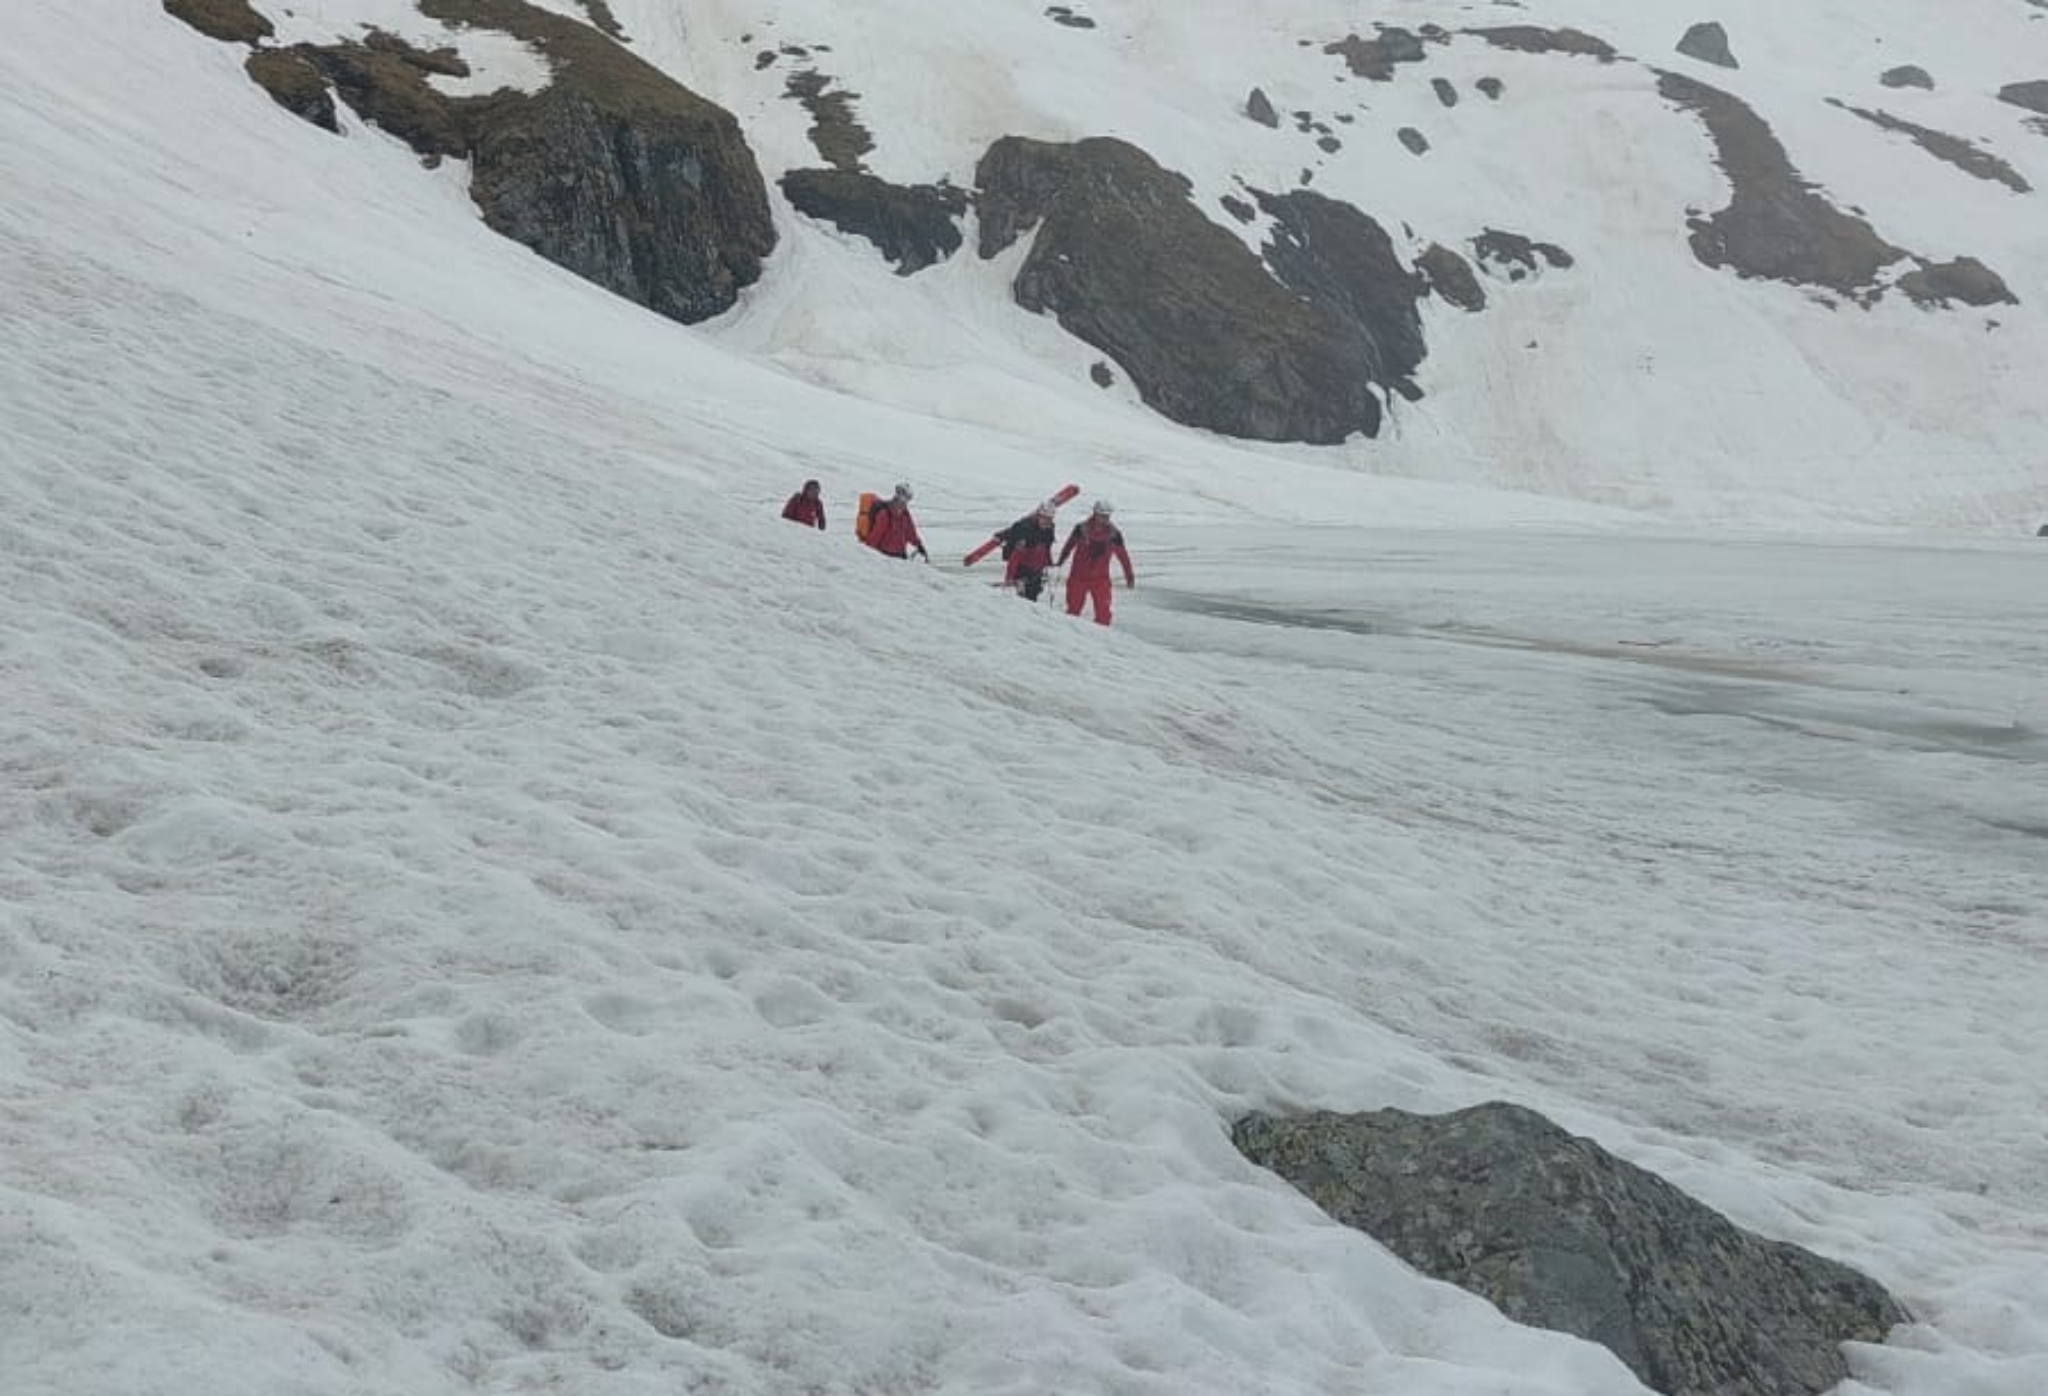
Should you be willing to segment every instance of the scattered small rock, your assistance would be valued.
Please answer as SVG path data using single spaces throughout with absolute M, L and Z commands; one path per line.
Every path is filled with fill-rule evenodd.
M 1496 101 L 1500 100 L 1504 92 L 1504 84 L 1499 78 L 1489 76 L 1480 78 L 1475 84 L 1478 90 L 1491 100 Z
M 1240 223 L 1249 224 L 1256 218 L 1256 211 L 1251 204 L 1232 195 L 1226 194 L 1220 197 L 1220 202 L 1227 212 Z
M 1728 69 L 1736 69 L 1740 66 L 1730 50 L 1728 36 L 1722 23 L 1712 21 L 1693 24 L 1685 33 L 1676 46 L 1676 51 L 1683 55 Z
M 1114 374 L 1106 362 L 1099 360 L 1091 365 L 1090 374 L 1092 381 L 1100 388 L 1107 389 L 1113 387 L 1116 380 Z
M 1064 5 L 1055 5 L 1047 8 L 1045 14 L 1056 23 L 1067 27 L 1083 29 L 1097 28 L 1095 20 L 1079 13 Z
M 1247 97 L 1244 114 L 1253 121 L 1270 128 L 1277 129 L 1280 123 L 1279 115 L 1268 97 L 1260 87 L 1253 87 Z
M 1427 55 L 1421 40 L 1412 32 L 1402 28 L 1379 25 L 1376 38 L 1366 39 L 1354 33 L 1340 41 L 1325 45 L 1323 52 L 1343 58 L 1352 75 L 1380 82 L 1392 81 L 1397 64 L 1423 62 Z
M 756 55 L 754 64 L 756 71 L 764 70 L 777 62 L 779 55 L 773 50 L 761 50 Z
M 1403 145 L 1415 155 L 1425 154 L 1430 148 L 1430 144 L 1422 132 L 1412 127 L 1401 127 L 1397 133 L 1397 137 Z
M 1459 94 L 1454 84 L 1446 78 L 1432 78 L 1432 87 L 1441 104 L 1447 108 L 1457 107 L 1459 100 Z
M 1911 87 L 1932 91 L 1935 87 L 1934 79 L 1928 71 L 1916 65 L 1902 65 L 1888 70 L 1880 75 L 1880 82 L 1890 88 L 1902 88 Z
M 1342 141 L 1333 135 L 1324 135 L 1319 138 L 1316 143 L 1319 149 L 1326 153 L 1333 154 L 1339 151 L 1342 147 Z

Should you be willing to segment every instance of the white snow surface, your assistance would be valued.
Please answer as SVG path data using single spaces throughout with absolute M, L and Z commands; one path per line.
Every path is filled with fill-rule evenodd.
M 1244 1110 L 1528 1103 L 1752 1227 L 1852 1263 L 1892 1288 L 1917 1322 L 1852 1354 L 1847 1396 L 2035 1396 L 2048 1388 L 2048 549 L 1940 532 L 2004 517 L 2025 467 L 1985 446 L 1983 489 L 1878 451 L 1856 478 L 1918 534 L 1797 539 L 1676 527 L 1754 491 L 1746 524 L 1880 520 L 1693 450 L 1659 451 L 1657 480 L 1714 508 L 1627 514 L 1556 478 L 1405 480 L 1183 432 L 1069 378 L 1087 357 L 998 302 L 1000 269 L 966 259 L 900 284 L 856 246 L 791 222 L 767 282 L 719 326 L 685 332 L 574 280 L 480 227 L 462 182 L 358 125 L 339 140 L 276 112 L 226 48 L 128 2 L 15 7 L 0 61 L 0 853 L 0 1390 L 59 1394 L 1397 1392 L 1433 1396 L 1629 1396 L 1643 1389 L 1604 1349 L 1511 1324 L 1478 1299 L 1418 1275 L 1234 1153 L 1227 1129 Z M 1063 479 L 1115 498 L 1140 571 L 1111 631 L 1018 603 L 951 560 Z M 853 494 L 910 478 L 937 565 L 891 564 L 847 536 Z M 613 5 L 638 46 L 710 64 L 752 52 L 678 43 L 764 7 Z M 1881 360 L 1930 323 L 1901 314 L 1886 336 L 1841 316 L 1820 331 Z M 773 517 L 803 476 L 824 479 L 833 528 L 820 536 Z M 1085 40 L 1029 6 L 961 6 L 1038 44 Z M 1164 46 L 1177 7 L 1093 5 L 1086 12 Z M 1990 6 L 1938 37 L 1957 62 L 1998 42 Z M 1642 5 L 1616 42 L 1661 50 L 1679 7 Z M 1789 337 L 1781 287 L 1717 289 Z M 1724 4 L 1737 17 L 1804 30 L 1788 7 Z M 1279 53 L 1308 6 L 1264 5 Z M 1086 77 L 1018 60 L 1015 88 Z M 1904 26 L 1915 6 L 1847 7 Z

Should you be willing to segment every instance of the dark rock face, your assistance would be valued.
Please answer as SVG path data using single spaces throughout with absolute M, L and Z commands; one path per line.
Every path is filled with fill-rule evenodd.
M 1840 1343 L 1880 1341 L 1910 1315 L 1876 1283 L 1840 1263 L 1746 1232 L 1662 1180 L 1520 1107 L 1495 1103 L 1433 1118 L 1392 1110 L 1352 1115 L 1321 1113 L 1288 1119 L 1253 1114 L 1235 1123 L 1232 1140 L 1246 1157 L 1287 1179 L 1336 1220 L 1370 1234 L 1415 1268 L 1483 1296 L 1517 1322 L 1569 1332 L 1607 1346 L 1647 1385 L 1670 1396 L 1817 1396 L 1849 1377 Z
M 2036 536 L 2042 538 L 2048 538 L 2048 523 L 2044 523 L 2038 528 Z
M 1256 210 L 1252 205 L 1232 195 L 1227 194 L 1220 197 L 1219 201 L 1225 210 L 1239 223 L 1249 224 L 1256 218 Z
M 1918 259 L 1918 269 L 1900 278 L 1899 287 L 1921 308 L 1946 308 L 1957 303 L 1978 307 L 2000 304 L 2015 305 L 2020 303 L 1998 275 L 1975 258 L 1960 257 L 1945 263 L 1935 264 Z
M 1412 127 L 1402 127 L 1397 132 L 1397 138 L 1414 155 L 1424 155 L 1430 148 L 1430 144 L 1422 132 Z
M 1446 78 L 1434 78 L 1432 82 L 1432 88 L 1441 104 L 1448 109 L 1458 105 L 1459 95 L 1456 86 Z
M 1545 267 L 1558 270 L 1570 269 L 1576 260 L 1564 249 L 1554 244 L 1535 241 L 1519 233 L 1489 228 L 1470 243 L 1482 268 L 1517 282 L 1539 275 Z
M 258 49 L 244 62 L 245 70 L 252 80 L 265 89 L 281 107 L 328 131 L 338 133 L 339 127 L 334 102 L 320 70 L 302 54 L 290 50 Z
M 1937 158 L 1977 178 L 2003 184 L 2018 193 L 2029 193 L 2032 187 L 2008 162 L 1964 139 L 1904 120 L 1883 111 L 1848 106 L 1831 98 L 1830 103 L 1886 130 L 1909 136 L 1921 148 Z
M 1620 56 L 1610 44 L 1573 28 L 1547 29 L 1534 26 L 1499 26 L 1466 30 L 1498 48 L 1533 54 L 1557 54 L 1592 57 L 1603 63 L 1611 63 Z
M 1676 51 L 1682 55 L 1728 69 L 1736 69 L 1741 67 L 1730 50 L 1726 29 L 1718 22 L 1704 22 L 1691 25 L 1676 46 Z
M 1063 328 L 1119 362 L 1147 404 L 1176 421 L 1238 437 L 1331 444 L 1356 432 L 1377 433 L 1382 409 L 1374 384 L 1408 377 L 1423 350 L 1414 299 L 1420 284 L 1399 262 L 1379 226 L 1357 211 L 1310 193 L 1256 196 L 1277 225 L 1267 268 L 1238 238 L 1203 216 L 1190 199 L 1190 183 L 1124 141 L 1100 138 L 1059 145 L 1006 136 L 991 147 L 977 167 L 982 256 L 994 257 L 1034 225 L 1039 230 L 1013 289 L 1020 307 L 1056 316 Z M 1384 314 L 1388 322 L 1365 324 L 1362 317 Z
M 1470 313 L 1482 312 L 1487 304 L 1486 293 L 1470 264 L 1456 252 L 1433 242 L 1417 261 L 1417 270 L 1431 292 L 1452 305 Z
M 434 162 L 445 156 L 461 157 L 467 152 L 472 135 L 465 107 L 428 84 L 429 70 L 418 65 L 408 52 L 348 44 L 325 46 L 304 45 L 292 50 L 329 82 L 356 115 L 402 139 L 420 155 Z
M 1349 345 L 1373 382 L 1406 393 L 1413 388 L 1412 375 L 1426 355 L 1418 306 L 1427 286 L 1402 263 L 1387 232 L 1376 221 L 1350 205 L 1316 193 L 1299 191 L 1278 195 L 1258 194 L 1259 205 L 1275 224 L 1266 249 L 1266 263 L 1285 286 L 1308 301 Z
M 270 20 L 255 10 L 247 0 L 163 0 L 163 9 L 202 34 L 219 41 L 255 44 L 273 34 L 274 28 Z
M 609 7 L 607 0 L 578 0 L 592 25 L 616 41 L 626 42 L 627 38 Z
M 1115 382 L 1115 375 L 1106 362 L 1098 360 L 1090 367 L 1090 378 L 1100 388 L 1107 389 L 1113 386 Z
M 913 274 L 954 254 L 964 240 L 957 224 L 968 208 L 965 192 L 945 184 L 901 186 L 888 183 L 871 174 L 833 169 L 807 169 L 786 172 L 779 184 L 793 206 L 806 215 L 832 223 L 840 229 L 869 239 L 902 275 Z
M 2048 115 L 2048 80 L 2037 80 L 2005 85 L 1998 94 L 2001 101 L 2041 114 Z
M 471 126 L 472 194 L 488 225 L 578 275 L 674 319 L 695 323 L 730 308 L 742 287 L 756 280 L 775 237 L 766 186 L 735 119 L 584 24 L 515 0 L 420 0 L 421 13 L 447 22 L 498 29 L 541 49 L 552 65 L 555 81 L 538 95 L 504 92 L 459 103 Z
M 1280 122 L 1279 114 L 1261 88 L 1254 87 L 1248 95 L 1245 108 L 1245 115 L 1250 119 L 1269 128 L 1278 129 Z
M 1690 218 L 1692 249 L 1704 266 L 1733 270 L 1739 275 L 1821 288 L 1866 306 L 1880 295 L 1879 273 L 1907 255 L 1878 236 L 1869 224 L 1836 208 L 1802 178 L 1770 127 L 1746 105 L 1726 92 L 1674 73 L 1659 72 L 1659 88 L 1668 101 L 1699 115 L 1717 145 L 1717 161 L 1735 190 L 1731 204 L 1713 216 Z
M 1925 69 L 1914 65 L 1903 65 L 1888 70 L 1880 75 L 1880 82 L 1887 87 L 1894 88 L 1912 87 L 1930 90 L 1935 88 L 1934 79 Z

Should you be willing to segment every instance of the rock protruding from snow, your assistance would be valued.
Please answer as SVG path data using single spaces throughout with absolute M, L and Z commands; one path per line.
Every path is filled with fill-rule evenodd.
M 398 37 L 373 31 L 361 42 L 262 51 L 249 63 L 250 74 L 281 104 L 310 121 L 335 129 L 327 82 L 358 115 L 402 138 L 427 160 L 463 156 L 471 161 L 471 194 L 489 226 L 577 275 L 673 319 L 696 323 L 730 308 L 742 287 L 757 280 L 775 236 L 765 183 L 734 118 L 586 24 L 517 0 L 418 0 L 421 14 L 452 26 L 499 30 L 539 50 L 551 66 L 553 82 L 537 94 L 504 89 L 483 97 L 452 97 L 430 84 L 429 77 L 465 74 L 468 66 L 451 50 L 421 51 Z
M 1748 106 L 1725 91 L 1672 72 L 1658 73 L 1659 89 L 1669 101 L 1698 115 L 1717 145 L 1717 161 L 1733 189 L 1731 204 L 1713 215 L 1691 217 L 1691 247 L 1702 264 L 1741 275 L 1824 289 L 1861 304 L 1872 304 L 1881 293 L 1880 273 L 1907 255 L 1881 238 L 1868 223 L 1834 206 L 1801 176 L 1770 126 Z
M 1647 1385 L 1670 1396 L 1818 1396 L 1849 1377 L 1841 1343 L 1879 1341 L 1910 1316 L 1881 1286 L 1847 1266 L 1743 1230 L 1665 1181 L 1522 1107 L 1495 1102 L 1435 1118 L 1393 1110 L 1347 1115 L 1322 1112 L 1288 1119 L 1255 1114 L 1236 1122 L 1232 1139 L 1247 1158 L 1287 1179 L 1336 1220 L 1367 1233 L 1418 1270 L 1481 1295 L 1519 1322 L 1575 1334 L 1608 1347 Z
M 963 241 L 958 224 L 969 206 L 965 192 L 948 184 L 895 185 L 868 173 L 826 168 L 790 170 L 779 183 L 792 205 L 800 212 L 867 239 L 905 276 L 931 266 L 957 252 Z
M 1422 289 L 1377 223 L 1351 207 L 1306 191 L 1255 195 L 1274 225 L 1266 264 L 1192 203 L 1190 182 L 1126 142 L 1102 137 L 1062 145 L 1006 136 L 991 147 L 977 167 L 980 254 L 993 258 L 1035 226 L 1031 249 L 1014 282 L 1014 299 L 1028 311 L 1053 314 L 1063 328 L 1118 362 L 1148 405 L 1176 421 L 1243 438 L 1330 444 L 1378 430 L 1382 409 L 1375 388 L 1406 384 L 1424 352 L 1416 303 Z
M 2031 192 L 2031 185 L 2009 162 L 1965 139 L 1899 118 L 1886 111 L 1851 106 L 1831 98 L 1830 103 L 1888 131 L 1908 136 L 1923 150 L 1973 177 L 2002 184 L 2019 194 Z
M 1898 287 L 1922 308 L 1947 308 L 1955 304 L 1982 307 L 2001 304 L 2018 305 L 2018 299 L 1998 274 L 1974 257 L 1959 257 L 1943 263 L 1932 263 L 1919 259 L 1918 269 L 1901 277 Z
M 1880 75 L 1880 83 L 1889 88 L 1917 88 L 1934 91 L 1935 85 L 1933 77 L 1926 69 L 1915 65 L 1902 65 L 1889 69 Z
M 1730 50 L 1728 35 L 1724 26 L 1717 21 L 1695 23 L 1689 27 L 1676 46 L 1676 51 L 1685 56 L 1728 69 L 1737 69 L 1741 66 Z
M 1253 87 L 1248 95 L 1245 106 L 1245 115 L 1254 122 L 1276 130 L 1280 124 L 1280 117 L 1267 95 L 1260 87 Z
M 252 7 L 247 0 L 162 0 L 164 10 L 206 36 L 225 42 L 255 44 L 275 33 L 271 21 Z
M 1392 81 L 1397 65 L 1423 62 L 1427 56 L 1422 39 L 1405 28 L 1380 25 L 1375 38 L 1366 39 L 1354 33 L 1342 40 L 1326 45 L 1323 52 L 1343 58 L 1352 74 L 1376 82 Z
M 2048 80 L 2034 80 L 2006 85 L 1999 90 L 1999 100 L 2039 114 L 2048 115 Z
M 1433 242 L 1417 261 L 1416 268 L 1430 292 L 1452 305 L 1468 312 L 1481 312 L 1487 305 L 1486 293 L 1470 263 L 1456 251 Z
M 1477 28 L 1465 31 L 1497 47 L 1523 53 L 1592 57 L 1603 63 L 1613 63 L 1620 55 L 1611 45 L 1596 37 L 1574 28 L 1548 29 L 1524 24 Z
M 1399 140 L 1412 154 L 1421 155 L 1429 151 L 1430 143 L 1421 131 L 1412 127 L 1401 127 L 1396 133 Z
M 1565 270 L 1575 266 L 1575 260 L 1569 252 L 1553 243 L 1537 241 L 1512 231 L 1488 228 L 1470 242 L 1481 268 L 1516 282 L 1539 276 L 1544 269 Z
M 1457 107 L 1459 100 L 1459 94 L 1455 84 L 1446 78 L 1439 77 L 1432 79 L 1432 88 L 1441 105 L 1447 108 Z

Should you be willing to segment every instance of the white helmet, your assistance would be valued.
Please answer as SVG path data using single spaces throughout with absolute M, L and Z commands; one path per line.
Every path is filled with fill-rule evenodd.
M 894 488 L 894 497 L 909 502 L 913 497 L 913 492 L 909 484 L 898 482 Z
M 1107 500 L 1098 498 L 1093 504 L 1091 511 L 1091 516 L 1100 517 L 1109 517 L 1113 512 L 1112 504 Z
M 1039 516 L 1049 518 L 1055 516 L 1058 507 L 1050 501 L 1043 501 L 1037 507 L 1035 513 Z

